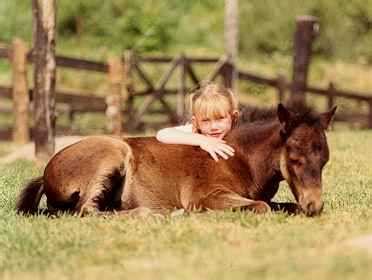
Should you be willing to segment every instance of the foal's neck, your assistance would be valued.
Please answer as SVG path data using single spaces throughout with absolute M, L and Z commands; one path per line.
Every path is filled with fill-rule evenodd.
M 255 165 L 264 168 L 268 171 L 280 170 L 279 162 L 281 150 L 284 143 L 280 135 L 280 131 L 281 127 L 279 121 L 276 119 L 268 122 L 252 123 L 244 125 L 232 131 L 228 138 L 234 146 L 240 158 L 248 164 L 252 165 L 252 160 L 261 159 L 261 161 L 255 161 Z
M 281 127 L 279 121 L 275 120 L 271 121 L 247 124 L 233 130 L 227 138 L 227 143 L 234 147 L 236 160 L 239 160 L 247 172 L 249 172 L 253 184 L 247 188 L 248 194 L 251 197 L 255 197 L 269 201 L 273 197 L 277 190 L 280 182 L 283 178 L 280 171 L 280 156 L 283 145 L 283 140 L 281 139 L 280 132 Z

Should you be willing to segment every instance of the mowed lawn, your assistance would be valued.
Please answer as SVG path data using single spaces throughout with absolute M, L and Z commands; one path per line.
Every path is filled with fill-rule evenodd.
M 19 161 L 0 167 L 0 279 L 201 279 L 369 279 L 372 274 L 372 240 L 362 245 L 351 240 L 372 234 L 372 131 L 335 131 L 329 133 L 331 159 L 323 173 L 325 210 L 321 217 L 288 216 L 282 213 L 272 213 L 265 215 L 255 215 L 251 213 L 225 211 L 169 217 L 131 218 L 115 217 L 111 218 L 93 217 L 80 218 L 67 216 L 56 219 L 17 216 L 13 210 L 16 196 L 23 182 L 40 173 L 31 162 Z M 293 200 L 284 183 L 276 200 L 284 201 Z

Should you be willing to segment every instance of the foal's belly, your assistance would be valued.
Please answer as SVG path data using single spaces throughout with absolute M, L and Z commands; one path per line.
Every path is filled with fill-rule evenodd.
M 189 209 L 191 205 L 198 205 L 201 199 L 218 190 L 229 190 L 242 196 L 247 198 L 246 186 L 242 184 L 242 180 L 239 176 L 235 176 L 224 170 L 209 170 L 205 167 L 200 167 L 196 175 L 181 169 L 176 170 L 172 173 L 168 173 L 166 169 L 154 165 L 152 168 L 139 168 L 130 175 L 130 181 L 127 181 L 124 187 L 124 193 L 122 199 L 123 203 L 122 205 L 124 209 L 130 209 L 138 207 L 145 207 L 153 209 Z

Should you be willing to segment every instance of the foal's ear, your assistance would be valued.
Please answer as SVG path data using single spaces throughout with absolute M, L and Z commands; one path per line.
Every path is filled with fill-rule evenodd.
M 292 116 L 291 112 L 284 107 L 281 103 L 279 103 L 277 109 L 277 115 L 279 120 L 283 125 L 289 122 Z
M 323 129 L 327 129 L 329 125 L 333 118 L 337 108 L 337 106 L 334 106 L 330 111 L 320 114 L 320 122 L 321 126 Z
M 293 116 L 293 114 L 280 103 L 279 102 L 277 109 L 277 114 L 280 124 L 281 122 L 282 128 L 282 133 L 286 134 L 289 133 L 291 124 L 291 120 Z

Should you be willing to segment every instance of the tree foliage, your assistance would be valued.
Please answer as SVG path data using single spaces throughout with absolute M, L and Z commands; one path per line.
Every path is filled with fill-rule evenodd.
M 214 52 L 223 52 L 223 40 L 224 0 L 151 0 L 147 1 L 125 0 L 112 0 L 108 1 L 96 0 L 77 0 L 73 1 L 58 1 L 58 42 L 71 41 L 92 49 L 102 46 L 112 49 L 120 50 L 131 48 L 141 51 L 155 51 L 162 52 L 182 49 L 188 52 L 197 49 L 207 49 Z M 278 1 L 266 0 L 251 0 L 249 1 L 239 1 L 240 25 L 240 55 L 248 57 L 263 55 L 281 54 L 286 55 L 291 53 L 296 16 L 306 14 L 318 16 L 320 24 L 320 33 L 315 46 L 315 53 L 329 58 L 360 59 L 366 62 L 372 62 L 372 0 L 339 0 L 335 1 L 323 0 L 282 0 Z M 32 37 L 32 17 L 30 1 L 20 0 L 0 1 L 0 41 L 9 42 L 15 35 L 31 41 Z

